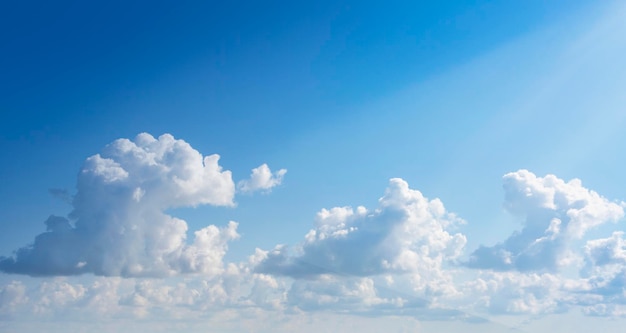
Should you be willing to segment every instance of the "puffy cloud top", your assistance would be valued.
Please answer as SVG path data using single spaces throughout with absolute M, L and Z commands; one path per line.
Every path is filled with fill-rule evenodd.
M 256 270 L 260 272 L 291 276 L 296 278 L 324 274 L 344 274 L 360 276 L 366 276 L 391 272 L 414 272 L 427 267 L 438 270 L 444 260 L 454 260 L 459 256 L 466 242 L 465 236 L 459 233 L 451 234 L 447 230 L 462 221 L 454 215 L 446 211 L 440 199 L 428 200 L 419 191 L 410 189 L 403 179 L 395 178 L 390 180 L 386 193 L 379 201 L 379 208 L 370 212 L 364 207 L 337 207 L 320 211 L 317 216 L 316 227 L 305 236 L 305 240 L 295 254 L 290 254 L 287 247 L 279 246 L 270 252 L 258 251 L 257 256 L 261 258 Z
M 102 153 L 89 157 L 86 161 L 79 175 L 78 182 L 78 192 L 75 198 L 75 205 L 99 197 L 94 194 L 122 196 L 129 202 L 148 202 L 161 208 L 168 208 L 204 204 L 232 206 L 235 192 L 235 188 L 230 171 L 224 171 L 218 163 L 220 156 L 215 154 L 204 157 L 183 140 L 178 140 L 169 134 L 164 134 L 157 139 L 146 133 L 141 133 L 133 141 L 126 139 L 118 139 L 106 147 Z M 94 202 L 89 202 L 88 208 L 92 209 Z M 104 193 L 94 193 L 93 190 L 102 190 Z
M 224 206 L 233 206 L 235 187 L 230 171 L 224 171 L 218 163 L 219 155 L 203 156 L 186 142 L 166 133 L 157 139 L 143 132 L 133 140 L 119 139 L 108 145 L 101 153 L 87 158 L 78 176 L 77 192 L 72 201 L 73 209 L 68 218 L 52 216 L 46 221 L 47 232 L 37 236 L 33 245 L 17 250 L 14 257 L 0 258 L 0 269 L 5 272 L 33 275 L 69 275 L 87 273 L 102 275 L 141 276 L 162 276 L 180 273 L 200 273 L 213 274 L 221 270 L 223 256 L 229 241 L 238 238 L 234 221 L 224 228 L 210 226 L 195 232 L 195 239 L 191 245 L 186 244 L 187 225 L 185 221 L 165 214 L 165 210 L 170 208 L 206 204 Z

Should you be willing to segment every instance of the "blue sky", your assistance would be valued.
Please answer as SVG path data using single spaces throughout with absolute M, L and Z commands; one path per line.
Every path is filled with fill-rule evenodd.
M 603 325 L 608 332 L 622 325 L 626 243 L 622 237 L 626 178 L 622 171 L 626 118 L 624 40 L 626 8 L 618 2 L 562 1 L 349 2 L 290 3 L 286 2 L 82 3 L 73 0 L 53 4 L 33 2 L 0 4 L 0 89 L 0 147 L 2 184 L 0 192 L 0 329 L 7 331 L 54 329 L 114 331 L 131 330 L 205 331 L 209 326 L 224 331 L 340 331 L 347 328 L 376 332 L 384 328 L 399 332 L 494 331 L 511 330 L 547 332 L 566 322 L 574 333 Z

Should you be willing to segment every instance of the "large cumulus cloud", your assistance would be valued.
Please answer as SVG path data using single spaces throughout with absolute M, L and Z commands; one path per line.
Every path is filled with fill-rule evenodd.
M 68 217 L 51 216 L 46 222 L 47 231 L 37 236 L 32 245 L 17 250 L 13 257 L 0 257 L 0 271 L 32 275 L 72 275 L 86 273 L 109 276 L 165 276 L 184 273 L 218 274 L 222 269 L 222 260 L 229 241 L 238 238 L 237 223 L 231 222 L 222 228 L 211 225 L 195 232 L 193 241 L 189 244 L 186 239 L 187 222 L 164 213 L 167 209 L 199 205 L 234 206 L 235 186 L 231 173 L 219 165 L 219 155 L 204 156 L 184 141 L 167 134 L 155 138 L 143 132 L 133 140 L 119 139 L 110 144 L 100 153 L 87 158 L 78 176 L 76 193 L 72 200 L 73 210 Z
M 364 207 L 337 207 L 320 211 L 317 216 L 316 227 L 307 234 L 302 245 L 292 254 L 286 246 L 279 246 L 271 251 L 257 251 L 260 261 L 257 267 L 258 272 L 301 278 L 327 274 L 365 276 L 387 273 L 395 273 L 440 270 L 443 262 L 457 259 L 466 243 L 466 237 L 459 233 L 449 233 L 454 226 L 462 221 L 453 214 L 446 211 L 440 199 L 429 200 L 416 190 L 411 189 L 403 179 L 395 178 L 390 180 L 386 193 L 379 201 L 379 207 L 374 210 L 368 210 Z
M 505 208 L 511 213 L 524 218 L 523 229 L 515 232 L 503 242 L 490 247 L 482 246 L 472 253 L 468 263 L 469 267 L 499 270 L 539 271 L 537 270 L 555 271 L 568 261 L 569 245 L 573 240 L 582 238 L 587 230 L 608 222 L 615 222 L 624 216 L 624 203 L 611 202 L 597 193 L 582 186 L 581 180 L 576 179 L 566 182 L 551 174 L 541 178 L 526 170 L 519 171 L 506 174 L 503 178 L 505 194 Z

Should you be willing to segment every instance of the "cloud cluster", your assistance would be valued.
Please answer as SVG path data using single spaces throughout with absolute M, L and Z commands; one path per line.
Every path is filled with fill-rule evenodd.
M 445 210 L 440 200 L 428 200 L 400 179 L 392 179 L 377 209 L 342 207 L 321 210 L 317 215 L 316 226 L 305 236 L 305 240 L 295 249 L 280 245 L 270 251 L 257 250 L 252 262 L 257 272 L 294 278 L 295 282 L 287 290 L 287 304 L 306 311 L 328 309 L 373 315 L 386 313 L 420 315 L 425 319 L 434 319 L 439 309 L 443 318 L 470 318 L 476 311 L 491 314 L 525 314 L 536 315 L 565 312 L 574 307 L 579 307 L 586 313 L 596 315 L 618 315 L 625 309 L 615 305 L 625 303 L 623 296 L 626 285 L 626 244 L 620 231 L 608 238 L 588 241 L 585 247 L 585 261 L 592 269 L 587 277 L 573 278 L 558 274 L 558 269 L 565 265 L 575 268 L 582 260 L 571 245 L 582 238 L 588 230 L 608 222 L 614 222 L 624 217 L 623 204 L 609 201 L 593 191 L 584 188 L 578 179 L 566 182 L 552 175 L 538 177 L 524 169 L 504 176 L 505 208 L 524 220 L 524 228 L 494 247 L 482 247 L 472 253 L 468 265 L 473 268 L 490 268 L 486 271 L 463 270 L 457 265 L 465 242 L 465 235 L 450 232 L 461 220 Z M 403 295 L 388 293 L 384 290 L 401 290 Z M 457 280 L 463 275 L 465 282 Z
M 211 276 L 201 275 L 155 279 L 83 276 L 79 277 L 58 277 L 41 280 L 29 280 L 30 286 L 22 282 L 12 281 L 4 285 L 0 284 L 0 323 L 3 318 L 64 318 L 68 319 L 103 318 L 179 318 L 192 319 L 205 317 L 207 312 L 227 312 L 233 309 L 243 311 L 247 309 L 270 310 L 282 309 L 285 303 L 285 285 L 270 276 L 252 273 L 243 265 L 228 264 L 220 274 Z
M 236 189 L 240 192 L 268 191 L 280 184 L 287 170 L 272 172 L 266 164 L 252 170 L 251 178 L 235 183 L 230 172 L 222 169 L 217 155 L 203 156 L 186 143 L 167 134 L 157 138 L 142 133 L 133 140 L 119 139 L 86 160 L 79 174 L 75 196 L 56 189 L 52 194 L 70 201 L 74 208 L 68 217 L 51 216 L 45 221 L 46 231 L 36 237 L 32 245 L 17 250 L 14 256 L 0 258 L 0 271 L 37 276 L 96 274 L 91 284 L 69 282 L 72 277 L 42 281 L 36 288 L 15 280 L 0 287 L 0 319 L 26 312 L 38 316 L 86 315 L 137 318 L 166 316 L 173 318 L 202 318 L 207 311 L 220 312 L 227 318 L 249 318 L 274 312 L 284 315 L 329 311 L 367 316 L 400 315 L 423 319 L 485 320 L 470 313 L 536 315 L 565 312 L 574 306 L 593 316 L 626 316 L 626 242 L 623 231 L 615 231 L 610 237 L 591 240 L 582 239 L 589 229 L 623 218 L 625 203 L 613 202 L 582 186 L 579 180 L 564 181 L 551 174 L 541 178 L 524 169 L 504 175 L 505 208 L 524 222 L 521 229 L 494 246 L 481 246 L 470 254 L 468 261 L 461 261 L 467 237 L 455 229 L 466 222 L 447 210 L 439 199 L 429 199 L 399 178 L 392 179 L 375 209 L 340 207 L 319 210 L 313 227 L 296 247 L 280 245 L 269 251 L 259 249 L 245 263 L 223 263 L 229 242 L 239 237 L 236 221 L 221 227 L 210 225 L 193 233 L 193 239 L 187 240 L 187 222 L 164 213 L 171 208 L 202 205 L 233 206 Z M 585 245 L 579 253 L 571 246 L 575 241 Z M 569 276 L 562 275 L 559 269 L 570 264 Z M 166 279 L 140 279 L 144 277 L 170 277 Z M 579 277 L 570 276 L 579 268 Z
M 626 316 L 626 240 L 623 238 L 624 232 L 620 231 L 614 231 L 610 237 L 598 239 L 588 240 L 583 248 L 584 252 L 584 265 L 581 270 L 581 274 L 585 279 L 587 286 L 585 293 L 593 301 L 584 303 L 585 307 L 582 309 L 586 314 L 596 316 Z
M 263 164 L 260 166 L 253 169 L 249 179 L 241 180 L 238 184 L 238 188 L 241 192 L 248 193 L 259 191 L 270 192 L 273 187 L 280 185 L 287 171 L 286 169 L 281 169 L 273 173 L 270 169 L 267 164 Z
M 290 276 L 297 278 L 328 274 L 358 276 L 367 276 L 388 273 L 398 273 L 415 272 L 422 270 L 440 270 L 443 262 L 452 261 L 458 258 L 466 242 L 465 236 L 459 233 L 450 234 L 449 230 L 463 221 L 447 211 L 439 199 L 430 200 L 424 197 L 419 191 L 410 189 L 407 183 L 401 179 L 391 179 L 385 194 L 379 201 L 379 208 L 369 211 L 364 207 L 337 207 L 320 211 L 317 216 L 316 227 L 307 234 L 303 243 L 292 255 L 286 246 L 278 246 L 274 250 L 260 253 L 263 257 L 256 270 L 262 273 Z
M 0 314 L 8 318 L 63 318 L 69 320 L 91 318 L 176 318 L 188 320 L 202 318 L 206 319 L 206 314 L 228 313 L 232 316 L 256 316 L 267 311 L 275 315 L 296 315 L 300 313 L 327 312 L 373 316 L 387 315 L 417 317 L 423 319 L 468 318 L 464 312 L 438 306 L 433 307 L 430 301 L 402 291 L 385 288 L 380 279 L 361 277 L 343 277 L 324 275 L 312 280 L 296 280 L 288 283 L 287 279 L 253 273 L 244 267 L 230 264 L 221 275 L 208 278 L 197 276 L 190 278 L 151 279 L 110 277 L 74 278 L 57 278 L 39 281 L 38 285 L 27 288 L 25 284 L 15 281 L 0 287 Z
M 583 282 L 571 281 L 550 273 L 539 274 L 535 273 L 501 272 L 486 272 L 475 279 L 465 284 L 462 288 L 465 298 L 470 301 L 472 310 L 483 309 L 492 314 L 530 314 L 534 315 L 565 312 L 575 301 L 571 296 L 574 291 L 582 288 Z
M 373 278 L 339 278 L 335 276 L 325 275 L 311 281 L 303 280 L 296 280 L 288 291 L 288 300 L 289 304 L 303 310 L 309 311 L 320 310 L 349 311 L 353 313 L 358 312 L 370 312 L 374 309 L 379 309 L 392 308 L 401 309 L 407 301 L 399 297 L 393 298 L 384 298 L 379 296 L 374 284 Z
M 0 257 L 0 268 L 3 272 L 25 274 L 36 276 L 57 275 L 73 275 L 85 273 L 108 276 L 168 276 L 180 273 L 218 274 L 222 269 L 222 259 L 226 251 L 228 242 L 238 238 L 237 223 L 233 222 L 221 228 L 212 225 L 197 231 L 191 244 L 186 243 L 187 222 L 164 213 L 167 209 L 203 205 L 234 206 L 235 185 L 230 171 L 223 170 L 218 163 L 219 155 L 204 156 L 185 142 L 165 133 L 157 139 L 143 132 L 135 140 L 119 139 L 108 145 L 101 153 L 87 158 L 78 176 L 77 191 L 72 201 L 73 209 L 68 218 L 52 216 L 45 222 L 47 231 L 37 236 L 32 245 L 17 250 L 14 257 Z
M 608 222 L 615 222 L 624 216 L 624 203 L 611 202 L 595 192 L 583 187 L 581 181 L 577 179 L 566 182 L 553 175 L 538 177 L 525 169 L 506 174 L 503 178 L 505 194 L 505 208 L 511 213 L 524 218 L 523 228 L 513 234 L 503 242 L 490 247 L 482 246 L 473 252 L 468 263 L 468 267 L 499 270 L 537 271 L 541 270 L 554 271 L 568 262 L 569 246 L 572 240 L 581 239 L 587 230 Z

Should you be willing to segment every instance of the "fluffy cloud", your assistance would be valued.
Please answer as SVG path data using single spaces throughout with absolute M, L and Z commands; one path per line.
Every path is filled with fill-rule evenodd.
M 330 275 L 324 275 L 315 280 L 296 280 L 288 291 L 288 301 L 290 305 L 302 310 L 311 311 L 318 310 L 349 311 L 353 313 L 366 313 L 374 311 L 372 310 L 383 311 L 386 309 L 399 310 L 407 305 L 408 301 L 402 297 L 386 298 L 379 296 L 373 279 L 369 278 L 342 278 Z M 426 305 L 426 301 L 421 300 L 410 305 L 422 307 Z
M 163 212 L 169 208 L 203 205 L 233 206 L 235 187 L 230 171 L 224 171 L 218 163 L 219 155 L 203 156 L 184 141 L 165 134 L 157 139 L 143 132 L 133 140 L 119 139 L 108 145 L 101 153 L 87 158 L 78 176 L 77 192 L 72 201 L 73 209 L 68 218 L 52 216 L 45 222 L 48 231 L 37 236 L 33 245 L 17 250 L 14 257 L 0 257 L 0 269 L 5 272 L 33 275 L 72 275 L 86 273 L 109 276 L 165 276 L 181 273 L 193 273 L 216 274 L 222 270 L 222 259 L 229 241 L 237 238 L 237 224 L 233 222 L 224 227 L 209 226 L 196 232 L 192 245 L 186 243 L 187 223 Z
M 466 237 L 460 233 L 452 234 L 447 231 L 462 221 L 453 214 L 446 211 L 440 199 L 428 200 L 418 191 L 410 189 L 405 181 L 396 178 L 391 180 L 385 194 L 379 201 L 379 208 L 372 211 L 360 206 L 355 210 L 349 207 L 336 207 L 329 210 L 324 209 L 317 214 L 316 227 L 305 236 L 305 240 L 295 254 L 291 254 L 286 246 L 279 246 L 268 252 L 260 251 L 256 254 L 261 257 L 257 272 L 289 276 L 297 278 L 314 276 L 324 274 L 367 276 L 392 272 L 396 273 L 415 272 L 422 270 L 440 270 L 443 262 L 457 259 L 466 243 Z
M 24 284 L 18 281 L 11 281 L 10 283 L 0 288 L 0 319 L 13 315 L 20 306 L 28 302 L 28 298 L 26 295 L 26 288 Z
M 284 177 L 287 171 L 286 169 L 281 169 L 273 173 L 270 169 L 267 164 L 263 164 L 258 167 L 253 169 L 249 179 L 240 181 L 238 184 L 238 187 L 240 191 L 245 193 L 249 193 L 257 191 L 262 191 L 269 192 L 272 188 L 281 184 Z
M 582 281 L 571 280 L 549 273 L 538 274 L 534 273 L 504 272 L 486 272 L 474 280 L 465 284 L 461 288 L 466 299 L 472 302 L 470 308 L 474 310 L 484 309 L 492 314 L 530 314 L 535 315 L 564 312 L 577 301 L 570 295 L 584 289 Z
M 626 264 L 626 241 L 623 237 L 625 232 L 619 231 L 615 231 L 610 238 L 599 239 L 587 241 L 584 248 L 586 261 L 590 266 L 602 266 L 614 264 Z
M 588 286 L 584 292 L 594 301 L 581 304 L 586 306 L 583 310 L 586 314 L 597 316 L 626 316 L 626 276 L 626 240 L 623 239 L 624 232 L 620 231 L 615 231 L 610 237 L 606 238 L 591 240 L 587 241 L 584 247 L 584 265 L 581 270 L 581 275 L 584 276 Z
M 580 239 L 589 229 L 608 222 L 615 222 L 624 216 L 624 204 L 609 201 L 595 192 L 583 187 L 580 180 L 576 179 L 566 182 L 553 175 L 538 177 L 525 169 L 507 174 L 503 177 L 505 194 L 505 207 L 510 213 L 525 218 L 522 230 L 514 233 L 503 242 L 490 247 L 482 246 L 473 252 L 468 263 L 469 267 L 502 270 L 535 271 L 540 270 L 555 271 L 568 261 L 569 251 L 568 245 L 575 239 Z
M 468 263 L 469 267 L 492 269 L 480 273 L 480 277 L 463 285 L 461 291 L 475 301 L 470 307 L 476 309 L 482 308 L 493 314 L 512 313 L 537 315 L 563 312 L 573 307 L 580 307 L 584 314 L 598 316 L 623 316 L 625 312 L 621 304 L 626 304 L 624 293 L 626 289 L 626 242 L 621 231 L 615 232 L 608 238 L 588 240 L 582 250 L 576 246 L 590 229 L 609 222 L 615 222 L 624 217 L 624 203 L 612 202 L 592 191 L 583 187 L 580 181 L 576 179 L 566 182 L 553 175 L 538 177 L 525 169 L 504 175 L 505 207 L 510 213 L 524 218 L 523 228 L 513 234 L 503 242 L 491 247 L 481 247 L 472 253 Z M 560 268 L 569 267 L 567 275 L 559 274 Z M 581 268 L 579 277 L 572 276 L 577 268 Z
M 111 319 L 130 318 L 183 318 L 187 319 L 202 318 L 206 316 L 207 311 L 216 312 L 243 311 L 247 309 L 270 310 L 281 310 L 285 302 L 285 285 L 271 276 L 251 273 L 243 264 L 239 265 L 229 264 L 219 275 L 209 276 L 203 275 L 179 276 L 162 279 L 106 277 L 58 277 L 42 280 L 29 279 L 30 285 L 15 281 L 0 285 L 0 324 L 4 316 L 18 319 L 37 318 L 61 318 L 69 320 L 83 320 L 87 318 Z
M 467 320 L 469 316 L 464 312 L 434 304 L 429 300 L 399 289 L 384 287 L 384 279 L 361 277 L 343 277 L 324 275 L 312 280 L 296 280 L 290 283 L 287 278 L 278 278 L 263 274 L 252 273 L 243 265 L 230 264 L 222 274 L 207 279 L 201 276 L 182 278 L 155 279 L 107 277 L 65 277 L 40 281 L 28 287 L 22 283 L 12 282 L 0 288 L 0 313 L 19 320 L 40 318 L 55 318 L 70 321 L 88 318 L 111 319 L 145 319 L 164 318 L 189 320 L 200 319 L 206 320 L 206 314 L 226 314 L 240 318 L 256 318 L 260 315 L 285 316 L 316 312 L 327 312 L 373 316 L 406 316 L 428 320 L 457 319 Z
M 90 283 L 79 283 L 63 278 L 57 278 L 40 281 L 36 284 L 27 285 L 23 283 L 12 282 L 0 290 L 11 288 L 18 291 L 13 293 L 13 301 L 9 302 L 13 308 L 13 318 L 18 319 L 41 318 L 68 318 L 85 320 L 87 318 L 93 319 L 123 314 L 119 301 L 119 295 L 123 293 L 133 285 L 133 281 L 114 277 L 96 278 Z M 31 283 L 36 281 L 30 279 Z

